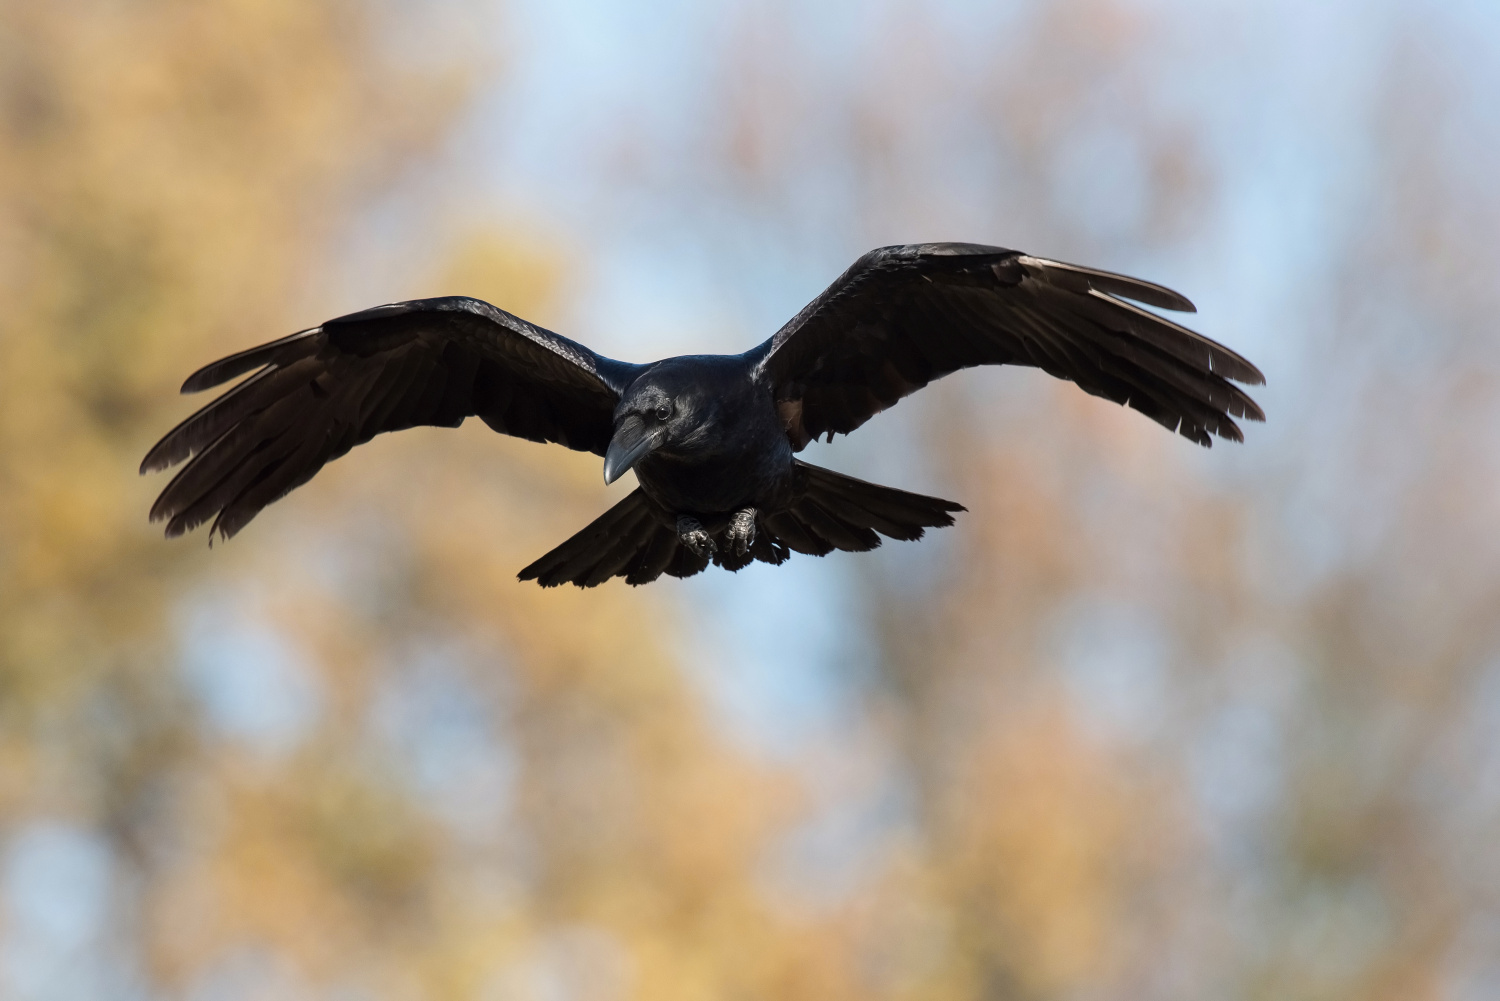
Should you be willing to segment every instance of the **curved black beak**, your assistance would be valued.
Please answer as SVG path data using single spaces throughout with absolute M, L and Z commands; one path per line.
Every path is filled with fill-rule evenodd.
M 616 431 L 605 454 L 604 477 L 606 484 L 611 484 L 627 471 L 637 462 L 660 444 L 661 428 L 648 432 L 644 419 L 633 414 L 624 420 Z

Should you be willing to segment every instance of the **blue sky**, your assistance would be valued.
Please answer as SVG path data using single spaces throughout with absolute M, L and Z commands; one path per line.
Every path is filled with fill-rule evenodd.
M 874 240 L 965 240 L 1020 244 L 1031 234 L 1023 218 L 1011 229 L 993 205 L 970 232 L 954 210 L 939 231 L 872 233 L 852 213 L 843 178 L 809 133 L 809 169 L 789 196 L 794 211 L 769 219 L 722 193 L 700 156 L 720 61 L 738 33 L 775 16 L 790 34 L 780 58 L 803 61 L 802 76 L 834 92 L 891 23 L 922 23 L 941 44 L 944 68 L 955 80 L 981 79 L 998 57 L 986 47 L 1016 27 L 1033 4 L 848 0 L 811 4 L 652 0 L 628 3 L 515 0 L 485 30 L 505 69 L 453 138 L 446 178 L 478 222 L 511 224 L 576 254 L 589 279 L 570 289 L 562 331 L 616 356 L 639 360 L 695 350 L 739 350 L 768 336 Z M 1295 466 L 1309 474 L 1272 514 L 1305 542 L 1291 576 L 1324 573 L 1348 553 L 1337 464 L 1324 463 L 1339 433 L 1313 427 L 1330 305 L 1322 295 L 1379 196 L 1370 131 L 1389 56 L 1420 26 L 1454 42 L 1442 82 L 1465 102 L 1459 120 L 1477 127 L 1451 137 L 1455 171 L 1493 166 L 1500 101 L 1500 5 L 1491 1 L 1135 0 L 1158 33 L 1145 83 L 1161 115 L 1191 123 L 1216 179 L 1210 220 L 1179 242 L 1131 248 L 1096 264 L 1161 280 L 1188 293 L 1201 309 L 1193 325 L 1252 357 L 1271 377 L 1259 398 L 1273 418 L 1241 449 L 1217 449 L 1188 459 L 1202 477 L 1232 485 Z M 862 612 L 847 559 L 832 558 L 664 583 L 692 613 L 682 649 L 708 702 L 734 738 L 755 752 L 787 759 L 854 734 L 865 651 L 852 624 Z M 119 895 L 103 839 L 65 824 L 42 823 L 10 837 L 3 864 L 7 941 L 0 959 L 0 992 L 19 997 L 91 997 L 106 967 L 75 961 L 81 955 L 107 956 L 106 920 Z M 319 697 L 296 652 L 236 600 L 211 599 L 183 611 L 183 671 L 223 735 L 277 754 L 318 713 Z M 1126 609 L 1090 605 L 1085 597 L 1054 629 L 1067 683 L 1094 726 L 1138 731 L 1166 710 L 1155 667 L 1170 639 Z M 1269 688 L 1228 709 L 1219 739 L 1199 754 L 1206 809 L 1229 822 L 1275 794 L 1274 759 L 1274 705 L 1287 694 Z M 1055 164 L 1078 229 L 1110 245 L 1113 228 L 1128 228 L 1140 181 L 1127 140 L 1102 127 Z M 460 761 L 477 788 L 504 789 L 510 763 L 480 767 L 499 752 L 464 714 L 436 655 L 429 673 L 441 682 L 413 717 L 388 712 L 376 721 L 403 741 L 428 740 L 433 775 Z M 819 449 L 810 459 L 930 490 L 910 403 L 874 423 L 862 438 Z M 924 162 L 916 180 L 967 191 L 977 175 L 956 147 L 953 163 Z M 893 794 L 885 787 L 810 830 L 809 840 L 877 813 Z M 921 556 L 898 556 L 913 573 L 943 550 L 937 541 Z M 621 185 L 620 159 L 635 155 L 639 180 Z M 467 793 L 436 785 L 432 796 L 462 801 Z M 1067 247 L 1025 246 L 1026 250 L 1066 257 Z M 892 453 L 875 455 L 876 436 Z

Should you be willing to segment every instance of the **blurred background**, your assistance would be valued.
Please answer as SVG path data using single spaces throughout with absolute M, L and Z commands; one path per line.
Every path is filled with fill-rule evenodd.
M 1493 0 L 828 0 L 578 0 L 0 0 L 0 975 L 0 997 L 19 1000 L 499 999 L 1234 999 L 1500 999 L 1500 37 Z M 200 402 L 174 395 L 183 376 L 212 358 L 380 301 L 473 294 L 627 360 L 759 343 L 869 247 L 934 239 L 993 243 L 1154 279 L 1196 300 L 1195 326 L 1261 365 L 1269 423 L 1210 451 L 1029 369 L 960 372 L 806 459 L 966 504 L 970 512 L 921 543 L 655 584 L 543 591 L 513 575 L 633 486 L 602 487 L 598 457 L 498 437 L 480 425 L 383 437 L 336 463 L 225 545 L 162 538 L 145 513 L 166 478 L 135 475 L 145 448 Z

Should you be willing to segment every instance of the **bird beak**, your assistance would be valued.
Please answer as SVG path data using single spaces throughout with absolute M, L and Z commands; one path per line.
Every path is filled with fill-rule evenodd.
M 661 430 L 648 432 L 644 422 L 639 416 L 631 415 L 624 420 L 616 431 L 605 454 L 604 477 L 606 484 L 613 483 L 637 462 L 660 444 Z

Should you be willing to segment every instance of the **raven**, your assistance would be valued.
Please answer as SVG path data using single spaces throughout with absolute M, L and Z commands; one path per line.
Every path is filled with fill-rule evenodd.
M 232 537 L 266 506 L 310 479 L 324 464 L 382 432 L 426 425 L 455 427 L 474 414 L 498 432 L 602 455 L 607 484 L 633 468 L 640 486 L 591 524 L 520 572 L 519 579 L 591 587 L 618 575 L 633 585 L 696 574 L 711 562 L 734 571 L 756 559 L 780 565 L 793 550 L 813 555 L 873 549 L 884 536 L 913 541 L 927 528 L 952 525 L 957 503 L 864 482 L 798 460 L 793 456 L 818 437 L 849 433 L 880 411 L 946 373 L 981 364 L 1027 364 L 1143 414 L 1205 447 L 1211 435 L 1242 442 L 1235 418 L 1265 419 L 1256 402 L 1229 381 L 1262 385 L 1262 373 L 1235 352 L 1135 304 L 1193 313 L 1189 300 L 1157 284 L 991 246 L 937 243 L 879 248 L 866 254 L 770 339 L 740 355 L 691 355 L 645 364 L 620 363 L 472 297 L 444 297 L 401 302 L 354 313 L 214 362 L 188 377 L 181 390 L 190 394 L 253 373 L 169 432 L 143 459 L 142 474 L 188 460 L 149 512 L 173 538 L 213 518 L 210 534 Z

